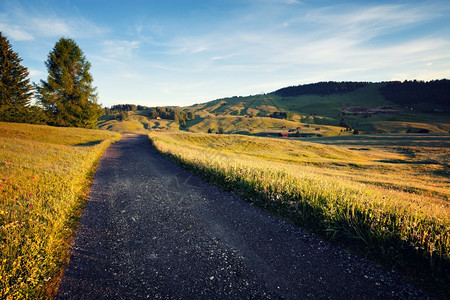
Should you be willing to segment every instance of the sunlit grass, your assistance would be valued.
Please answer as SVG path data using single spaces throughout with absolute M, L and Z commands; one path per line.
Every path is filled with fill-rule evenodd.
M 450 153 L 448 148 L 395 147 L 391 146 L 362 148 L 314 144 L 306 142 L 230 135 L 216 135 L 177 133 L 153 133 L 149 135 L 158 150 L 168 155 L 181 164 L 202 175 L 206 179 L 298 224 L 353 248 L 376 255 L 383 261 L 411 271 L 416 276 L 427 274 L 444 284 L 449 282 L 450 224 L 449 196 L 450 192 L 448 157 Z
M 61 270 L 67 259 L 67 253 L 71 237 L 79 214 L 79 210 L 84 203 L 94 165 L 108 145 L 119 138 L 118 134 L 105 131 L 70 128 L 62 128 L 12 123 L 0 123 L 0 251 L 1 255 L 0 268 L 0 299 L 44 298 L 49 297 L 56 287 Z

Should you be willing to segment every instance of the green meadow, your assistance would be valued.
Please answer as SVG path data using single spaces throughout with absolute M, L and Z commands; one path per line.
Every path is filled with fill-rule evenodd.
M 149 134 L 155 148 L 183 166 L 192 170 L 207 180 L 248 200 L 271 212 L 359 253 L 376 259 L 385 266 L 399 269 L 416 281 L 425 282 L 445 290 L 449 281 L 450 227 L 449 197 L 450 193 L 449 172 L 450 138 L 446 135 L 437 136 L 433 144 L 416 145 L 413 141 L 427 141 L 429 136 L 415 136 L 400 141 L 396 135 L 375 142 L 369 137 L 358 136 L 336 137 L 335 145 L 323 144 L 327 139 L 309 139 L 315 143 L 291 139 L 283 139 L 237 135 L 224 135 L 175 132 L 156 132 Z
M 96 163 L 106 148 L 113 142 L 121 138 L 119 134 L 106 131 L 72 128 L 61 128 L 46 126 L 0 122 L 0 251 L 1 255 L 0 268 L 0 299 L 28 299 L 51 298 L 57 286 L 59 278 L 68 258 L 68 248 L 88 192 L 90 182 Z

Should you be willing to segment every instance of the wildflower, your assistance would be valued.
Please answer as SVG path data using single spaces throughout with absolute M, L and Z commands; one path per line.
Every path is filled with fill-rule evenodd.
M 4 186 L 0 184 L 0 188 L 2 188 Z
M 4 164 L 7 165 L 12 163 L 8 161 L 5 161 Z
M 29 207 L 32 208 L 33 206 L 33 204 L 29 204 Z
M 30 196 L 34 196 L 33 195 L 32 191 L 31 193 L 29 193 Z

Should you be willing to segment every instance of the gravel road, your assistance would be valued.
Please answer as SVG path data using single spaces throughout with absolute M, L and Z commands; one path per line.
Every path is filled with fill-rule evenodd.
M 105 153 L 101 161 L 92 186 L 90 198 L 82 216 L 81 225 L 74 241 L 70 262 L 66 269 L 56 299 L 269 299 L 296 299 L 311 298 L 334 299 L 389 299 L 396 298 L 421 299 L 428 298 L 422 291 L 404 282 L 393 272 L 381 271 L 365 260 L 358 258 L 314 237 L 301 228 L 293 226 L 256 208 L 251 204 L 208 184 L 164 158 L 152 149 L 147 137 L 139 135 L 125 135 L 122 140 L 112 145 Z

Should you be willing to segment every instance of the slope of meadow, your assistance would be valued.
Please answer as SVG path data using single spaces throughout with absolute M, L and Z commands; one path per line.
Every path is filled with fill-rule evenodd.
M 323 95 L 303 95 L 288 97 L 283 97 L 275 93 L 264 94 L 244 97 L 233 97 L 220 99 L 201 104 L 197 104 L 183 108 L 187 111 L 192 111 L 200 119 L 194 124 L 200 124 L 193 128 L 188 125 L 188 130 L 196 132 L 200 128 L 207 128 L 208 118 L 218 117 L 215 121 L 221 126 L 225 116 L 255 116 L 262 117 L 263 123 L 268 123 L 264 131 L 269 131 L 271 120 L 267 116 L 275 112 L 290 112 L 289 121 L 307 124 L 338 126 L 343 118 L 354 128 L 367 133 L 406 133 L 410 128 L 414 132 L 424 129 L 432 133 L 446 133 L 450 131 L 449 112 L 432 113 L 434 105 L 425 102 L 417 104 L 422 110 L 426 110 L 430 113 L 422 113 L 413 109 L 386 100 L 380 90 L 386 83 L 370 83 L 351 92 L 345 93 L 335 93 Z M 390 109 L 396 113 L 348 114 L 342 114 L 342 109 L 357 107 L 379 108 L 384 107 Z M 233 129 L 228 132 L 237 132 L 237 129 Z M 250 128 L 253 125 L 245 125 Z
M 47 126 L 0 122 L 0 251 L 2 259 L 0 263 L 0 299 L 27 299 L 50 298 L 68 256 L 68 248 L 81 207 L 84 203 L 94 165 L 108 145 L 120 138 L 118 134 L 106 131 L 71 128 L 59 128 Z
M 448 138 L 444 144 L 425 147 L 399 145 L 387 145 L 341 146 L 314 144 L 301 141 L 231 135 L 214 135 L 183 133 L 151 133 L 150 138 L 157 149 L 182 165 L 202 175 L 206 179 L 298 224 L 353 248 L 376 256 L 386 263 L 408 271 L 410 275 L 425 281 L 432 277 L 444 288 L 449 281 L 450 228 L 449 185 L 449 157 Z

